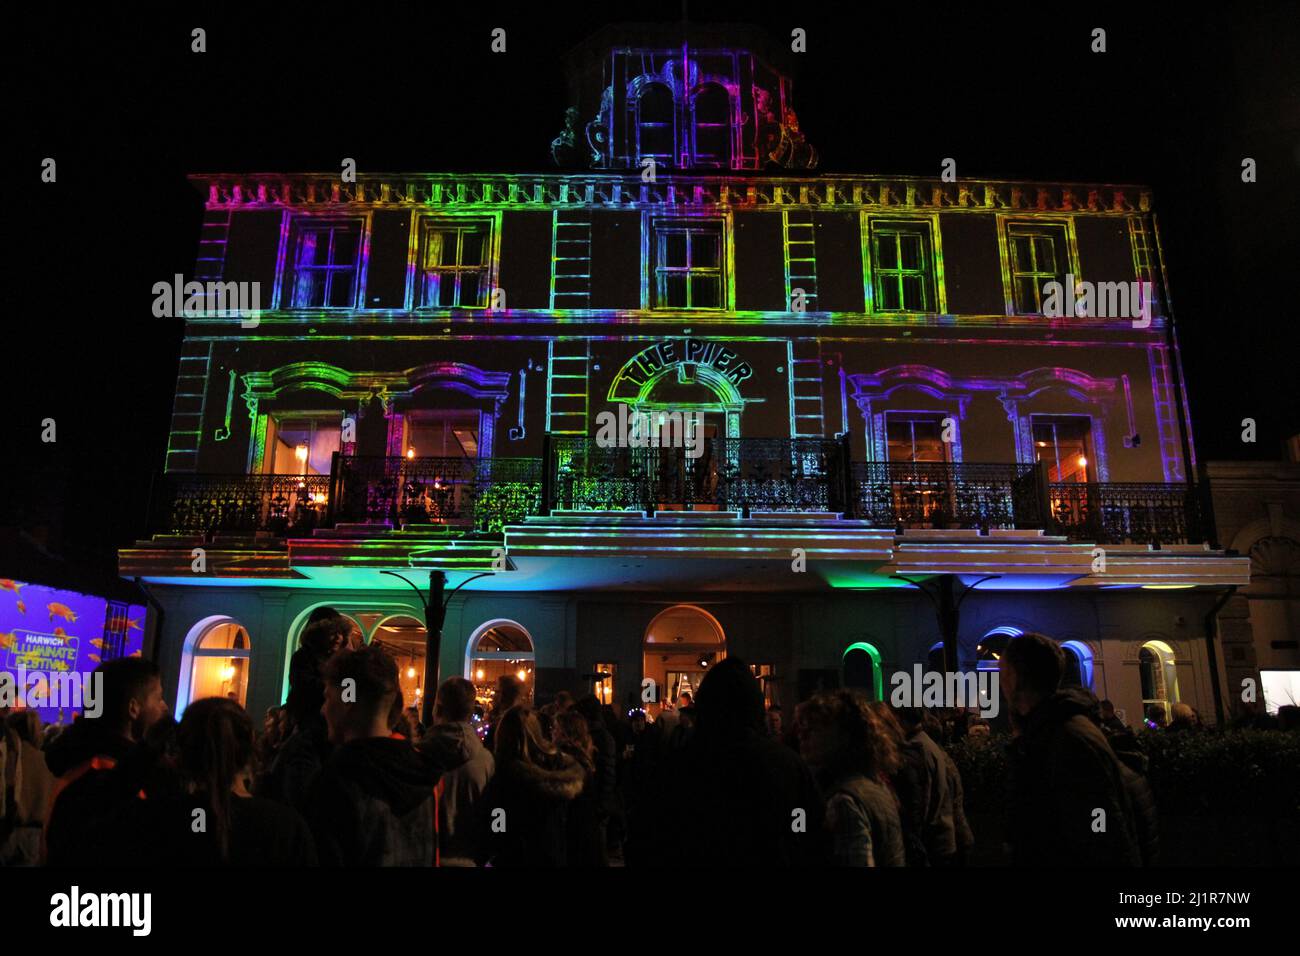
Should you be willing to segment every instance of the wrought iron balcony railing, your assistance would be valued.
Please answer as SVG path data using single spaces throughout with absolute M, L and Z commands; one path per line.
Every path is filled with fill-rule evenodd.
M 1197 543 L 1207 539 L 1209 530 L 1208 516 L 1199 487 L 1182 484 L 1156 483 L 1051 483 L 1048 487 L 1051 519 L 1056 532 L 1072 539 L 1092 541 L 1102 544 L 1168 544 Z
M 552 508 L 571 510 L 638 510 L 648 512 L 669 510 L 738 511 L 746 515 L 754 511 L 846 511 L 846 445 L 836 440 L 725 438 L 703 439 L 696 448 L 669 447 L 659 448 L 600 447 L 594 439 L 582 436 L 555 436 L 549 441 L 547 489 Z
M 850 487 L 854 516 L 882 527 L 955 529 L 981 529 L 1041 528 L 1043 517 L 1036 481 L 1036 466 L 1025 464 L 917 462 L 853 462 Z
M 162 475 L 153 488 L 150 525 L 152 530 L 178 534 L 249 534 L 266 531 L 277 536 L 306 535 L 322 524 L 326 514 L 330 475 L 234 475 L 169 473 Z
M 332 522 L 378 522 L 392 525 L 437 524 L 491 533 L 542 511 L 542 461 L 534 458 L 488 458 L 341 456 L 336 459 L 330 493 Z
M 1044 466 L 1031 464 L 850 462 L 845 441 L 810 439 L 707 439 L 692 456 L 684 448 L 605 448 L 584 436 L 548 436 L 545 458 L 409 458 L 335 455 L 331 475 L 163 475 L 155 490 L 150 530 L 165 533 L 308 535 L 316 528 L 344 523 L 377 523 L 395 527 L 430 524 L 487 534 L 551 510 L 652 512 L 671 510 L 758 512 L 830 512 L 865 521 L 879 528 L 1034 529 L 1101 544 L 1171 544 L 1204 542 L 1212 537 L 1212 520 L 1200 486 L 1151 483 L 1048 483 Z

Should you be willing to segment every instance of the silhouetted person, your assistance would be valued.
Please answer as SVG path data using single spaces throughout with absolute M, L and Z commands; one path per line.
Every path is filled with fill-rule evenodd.
M 520 700 L 523 690 L 523 684 L 511 675 L 503 675 L 498 678 L 492 708 L 489 714 L 489 725 L 483 742 L 489 751 L 495 751 L 495 730 L 498 723 L 509 710 Z
M 373 645 L 339 652 L 326 664 L 324 713 L 333 750 L 309 795 L 307 817 L 315 837 L 322 865 L 365 866 L 433 866 L 437 853 L 435 791 L 440 771 L 433 758 L 415 749 L 410 741 L 393 737 L 389 726 L 394 700 L 399 692 L 397 665 L 381 647 Z
M 799 705 L 795 715 L 802 756 L 814 770 L 826 796 L 825 825 L 830 838 L 830 863 L 839 866 L 872 867 L 901 867 L 906 864 L 902 829 L 896 797 L 882 779 L 897 768 L 899 757 L 890 734 L 864 698 L 846 689 L 819 695 Z
M 681 750 L 667 755 L 633 822 L 628 851 L 628 864 L 714 866 L 722 861 L 731 866 L 774 866 L 812 864 L 823 859 L 826 843 L 822 822 L 822 802 L 811 773 L 797 754 L 766 736 L 762 691 L 746 662 L 730 656 L 710 669 L 701 685 L 695 705 L 697 724 L 691 740 Z
M 536 713 L 526 704 L 517 704 L 498 719 L 495 751 L 496 771 L 478 803 L 479 862 L 498 867 L 523 866 L 556 867 L 566 864 L 568 852 L 568 806 L 582 791 L 586 777 L 584 767 L 544 737 Z
M 576 706 L 557 714 L 554 741 L 558 749 L 574 759 L 584 769 L 584 782 L 582 790 L 567 808 L 567 842 L 566 865 L 572 867 L 598 867 L 608 865 L 603 834 L 607 822 L 600 813 L 595 752 L 588 721 Z
M 102 676 L 101 711 L 99 717 L 80 716 L 45 752 L 46 765 L 56 779 L 45 835 L 45 860 L 52 865 L 94 865 L 104 850 L 101 840 L 106 834 L 106 819 L 120 809 L 118 802 L 122 795 L 110 771 L 131 754 L 155 726 L 167 716 L 167 706 L 163 697 L 160 670 L 152 661 L 131 657 L 104 662 L 94 673 Z
M 1041 635 L 1030 633 L 1010 640 L 1000 661 L 1000 682 L 1018 734 L 1012 745 L 1012 775 L 1007 810 L 1014 864 L 1032 866 L 1132 866 L 1141 862 L 1132 816 L 1119 762 L 1098 726 L 1088 718 L 1093 705 L 1087 692 L 1059 689 L 1065 659 L 1057 643 Z
M 925 789 L 924 814 L 921 829 L 928 864 L 932 866 L 948 866 L 962 863 L 974 840 L 964 814 L 962 785 L 959 771 L 951 757 L 935 740 L 930 730 L 939 733 L 938 722 L 923 708 L 899 708 L 894 712 L 904 730 L 906 746 L 920 754 L 922 759 L 916 767 L 923 767 L 923 784 Z
M 439 786 L 439 835 L 441 866 L 474 866 L 476 805 L 496 769 L 494 758 L 481 742 L 470 721 L 475 703 L 475 686 L 465 678 L 453 677 L 442 682 L 435 699 L 434 723 L 418 746 L 434 758 L 443 771 Z

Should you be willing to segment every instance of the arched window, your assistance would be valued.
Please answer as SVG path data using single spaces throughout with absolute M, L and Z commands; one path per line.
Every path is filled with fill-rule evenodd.
M 421 706 L 423 699 L 427 632 L 423 622 L 410 615 L 398 615 L 384 618 L 372 631 L 370 644 L 382 647 L 397 664 L 399 685 L 402 695 L 404 707 Z M 361 629 L 354 623 L 354 635 Z
M 857 642 L 845 649 L 842 659 L 843 685 L 848 689 L 865 691 L 871 701 L 879 701 L 883 699 L 883 672 L 880 653 L 871 643 Z
M 1093 653 L 1086 643 L 1078 641 L 1065 641 L 1060 644 L 1065 656 L 1065 668 L 1062 679 L 1062 687 L 1079 687 L 1091 690 L 1093 685 Z
M 926 671 L 944 672 L 945 668 L 944 646 L 942 641 L 933 644 L 929 649 L 927 653 L 926 664 Z
M 1149 641 L 1142 646 L 1139 652 L 1139 665 L 1143 708 L 1145 718 L 1165 725 L 1169 723 L 1171 706 L 1179 700 L 1175 664 L 1175 656 L 1171 646 L 1161 641 Z
M 721 85 L 711 83 L 700 88 L 691 99 L 694 164 L 701 166 L 714 166 L 726 169 L 731 167 L 731 106 L 729 94 Z
M 675 106 L 672 92 L 665 84 L 651 82 L 642 88 L 637 97 L 637 143 L 638 160 L 653 158 L 658 165 L 672 165 L 675 151 Z
M 187 636 L 177 697 L 176 712 L 178 719 L 191 701 L 211 697 L 224 697 L 244 706 L 246 702 L 251 655 L 251 643 L 247 630 L 232 619 L 218 616 L 205 619 L 196 624 Z
M 478 701 L 488 710 L 494 701 L 498 678 L 509 675 L 520 681 L 523 686 L 521 701 L 532 702 L 535 671 L 535 649 L 531 636 L 523 626 L 513 621 L 499 619 L 487 622 L 474 631 L 467 646 L 466 677 L 475 684 Z
M 977 647 L 977 671 L 997 671 L 999 667 L 999 662 L 1010 640 L 1023 634 L 1022 630 L 1013 626 L 999 626 L 987 632 Z

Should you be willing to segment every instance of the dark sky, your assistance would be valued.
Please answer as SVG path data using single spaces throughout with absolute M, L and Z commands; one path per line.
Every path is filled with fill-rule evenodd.
M 183 176 L 191 171 L 332 170 L 348 155 L 364 170 L 537 170 L 549 168 L 548 143 L 562 126 L 567 90 L 558 55 L 609 21 L 681 20 L 680 5 L 529 5 L 532 11 L 446 12 L 444 3 L 393 7 L 372 3 L 298 14 L 174 15 L 165 20 L 87 19 L 50 6 L 10 37 L 18 136 L 7 152 L 17 203 L 8 228 L 17 248 L 8 287 L 18 290 L 4 349 L 7 457 L 0 522 L 29 521 L 36 512 L 61 512 L 61 547 L 73 560 L 111 562 L 114 548 L 142 534 L 150 476 L 163 465 L 181 323 L 151 318 L 152 283 L 193 271 L 202 201 Z M 808 31 L 808 53 L 790 57 L 800 124 L 822 156 L 822 171 L 934 175 L 943 157 L 955 157 L 961 177 L 1151 184 L 1161 224 L 1200 458 L 1278 458 L 1284 438 L 1300 430 L 1293 289 L 1300 171 L 1300 12 L 1294 4 L 1175 6 L 1160 12 L 1135 3 L 1045 14 L 1039 5 L 1006 15 L 977 5 L 693 3 L 688 8 L 693 23 L 752 23 L 784 46 L 794 26 Z M 46 155 L 58 159 L 58 183 L 39 183 L 40 162 Z M 1239 164 L 1246 155 L 1258 160 L 1258 183 L 1242 184 Z M 206 28 L 208 53 L 190 53 L 192 27 Z M 490 53 L 490 30 L 507 29 L 507 54 Z M 1108 52 L 1089 52 L 1091 30 L 1107 29 Z M 58 443 L 40 442 L 41 419 L 57 420 Z M 1258 422 L 1258 443 L 1241 443 L 1241 419 Z

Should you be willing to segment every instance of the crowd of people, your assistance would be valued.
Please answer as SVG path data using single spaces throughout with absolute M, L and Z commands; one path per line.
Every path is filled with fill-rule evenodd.
M 402 699 L 396 662 L 378 645 L 349 644 L 350 623 L 331 609 L 315 611 L 292 658 L 287 702 L 267 713 L 259 730 L 242 706 L 223 697 L 194 701 L 176 723 L 168 714 L 157 665 L 136 657 L 103 663 L 103 713 L 45 735 L 31 710 L 7 714 L 0 744 L 0 863 L 54 865 L 599 866 L 724 865 L 962 866 L 970 857 L 975 837 L 966 818 L 962 776 L 945 746 L 957 739 L 987 739 L 990 727 L 974 713 L 895 708 L 846 689 L 823 692 L 799 704 L 788 723 L 779 708 L 766 706 L 759 683 L 743 660 L 730 656 L 709 670 L 694 699 L 686 693 L 652 721 L 639 707 L 622 716 L 592 695 L 557 694 L 542 707 L 530 705 L 513 677 L 500 678 L 491 711 L 478 720 L 475 685 L 455 676 L 438 686 L 430 726 Z M 1013 730 L 1007 828 L 1010 861 L 1019 865 L 1150 865 L 1157 855 L 1155 808 L 1138 739 L 1107 703 L 1078 688 L 1062 688 L 1063 660 L 1056 642 L 1031 633 L 1010 641 L 1000 667 Z

